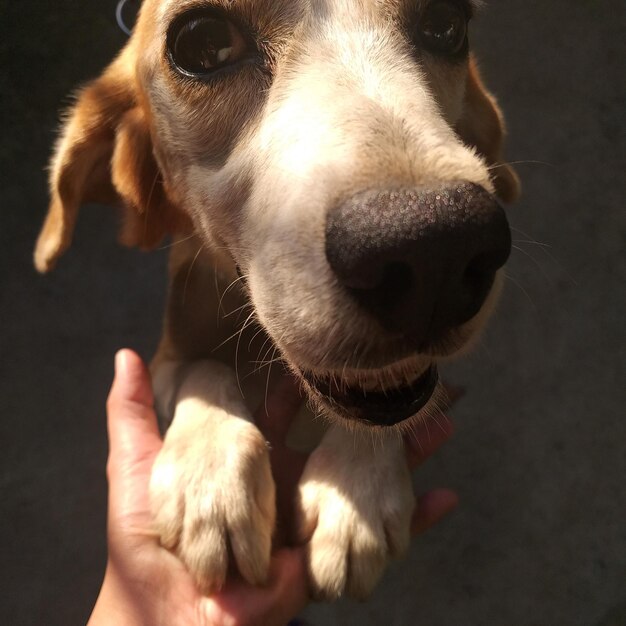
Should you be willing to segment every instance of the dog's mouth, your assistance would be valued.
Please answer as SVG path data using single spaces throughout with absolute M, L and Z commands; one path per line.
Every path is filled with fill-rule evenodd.
M 377 382 L 364 381 L 350 384 L 344 379 L 333 376 L 320 376 L 304 372 L 302 374 L 314 399 L 329 407 L 332 411 L 345 418 L 374 426 L 390 427 L 395 426 L 419 413 L 429 402 L 437 388 L 439 379 L 437 367 L 433 364 L 415 378 L 395 386 L 384 386 Z

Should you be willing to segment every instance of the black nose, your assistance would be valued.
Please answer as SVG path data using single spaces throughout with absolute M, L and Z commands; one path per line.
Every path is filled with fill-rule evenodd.
M 510 253 L 511 241 L 510 229 L 503 209 L 485 189 L 474 184 L 462 182 L 438 189 L 420 189 L 374 190 L 361 192 L 328 212 L 326 228 L 326 257 L 335 274 L 344 287 L 389 330 L 399 331 L 418 345 L 424 345 L 440 337 L 442 332 L 467 321 L 477 314 L 491 289 L 496 271 L 505 263 Z

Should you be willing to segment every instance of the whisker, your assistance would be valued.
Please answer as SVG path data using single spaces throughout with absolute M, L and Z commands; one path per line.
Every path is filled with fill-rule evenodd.
M 248 353 L 251 349 L 251 347 L 254 340 L 259 334 L 263 332 L 264 328 L 260 327 L 259 328 L 254 334 L 251 338 L 248 345 Z M 264 341 L 259 351 L 259 354 L 266 344 L 269 337 Z
M 269 366 L 270 364 L 283 361 L 283 357 L 279 355 L 279 356 L 269 359 L 262 361 L 251 361 L 250 363 L 258 366 L 243 377 L 242 380 L 244 380 L 252 376 L 257 374 L 265 367 Z M 278 348 L 274 348 L 275 352 Z
M 195 255 L 189 268 L 187 273 L 183 290 L 182 306 L 184 307 L 186 302 L 186 295 L 189 282 L 193 268 L 205 244 L 201 243 L 199 248 Z
M 231 288 L 239 282 L 247 278 L 247 275 L 239 276 L 230 283 L 223 292 L 220 298 L 218 305 L 218 311 L 223 311 L 225 315 L 225 311 L 222 307 L 223 300 L 226 295 Z
M 270 343 L 270 347 L 268 349 L 265 353 L 263 357 L 261 357 L 260 353 L 268 342 L 269 337 L 261 347 L 258 355 L 256 360 L 251 360 L 250 363 L 256 366 L 249 373 L 244 379 L 251 375 L 256 374 L 261 371 L 261 369 L 272 362 L 274 359 L 272 356 L 272 360 L 268 360 L 267 356 L 272 348 L 277 349 L 274 345 Z M 279 356 L 276 360 L 281 360 L 283 356 Z
M 489 166 L 487 170 L 493 170 L 498 168 L 502 166 L 525 165 L 527 164 L 532 165 L 542 165 L 548 167 L 554 168 L 557 166 L 554 164 L 549 162 L 538 160 L 518 160 L 516 161 L 500 162 Z
M 530 242 L 534 243 L 538 245 L 543 245 L 549 247 L 548 244 L 542 243 L 537 240 L 531 235 L 525 231 L 517 227 L 511 226 L 510 225 L 511 231 L 516 232 L 527 238 L 528 242 Z
M 539 242 L 526 232 L 518 228 L 511 227 L 511 230 L 519 233 L 528 238 L 528 241 L 517 241 L 517 243 L 526 243 L 539 246 L 547 257 L 553 261 L 565 274 L 566 276 L 573 285 L 578 286 L 577 280 L 565 269 L 563 265 L 549 250 L 554 248 L 547 244 Z
M 238 312 L 247 307 L 253 306 L 249 302 L 245 302 L 245 303 L 236 308 L 228 313 L 226 313 L 221 317 L 226 318 Z
M 510 281 L 519 288 L 526 297 L 534 310 L 538 310 L 534 302 L 528 293 L 520 283 L 516 280 L 509 274 L 505 272 L 505 278 Z
M 144 242 L 146 239 L 148 218 L 151 206 L 153 195 L 160 173 L 157 171 L 151 186 L 150 190 L 146 204 L 146 208 L 144 214 L 143 231 L 143 236 Z
M 412 423 L 411 422 L 410 427 L 412 431 L 412 438 L 417 442 L 420 452 L 420 453 L 423 457 L 424 454 L 424 449 L 420 440 L 419 435 L 418 437 L 419 431 L 417 425 L 417 423 Z
M 244 331 L 254 320 L 255 311 L 253 310 L 248 317 L 239 331 L 236 345 L 234 366 L 235 364 L 235 373 L 237 382 L 241 395 L 244 396 L 239 375 L 238 356 L 239 348 L 242 335 Z
M 270 366 L 275 362 L 280 362 L 285 361 L 280 353 L 278 357 L 275 356 L 279 346 L 271 342 L 271 337 L 268 337 L 259 350 L 258 356 L 256 361 L 251 361 L 251 363 L 257 365 L 254 369 L 245 376 L 243 380 L 250 376 L 258 373 L 266 366 Z M 270 346 L 262 358 L 260 353 L 268 342 L 270 340 Z M 271 360 L 266 358 L 272 348 L 274 349 Z M 281 341 L 286 332 L 286 330 L 281 336 Z
M 268 398 L 269 392 L 269 385 L 270 381 L 271 369 L 274 357 L 276 353 L 277 348 L 275 346 L 272 358 L 272 360 L 269 365 L 266 381 L 264 405 L 266 414 L 269 418 L 269 413 L 267 405 Z
M 552 248 L 552 245 L 533 240 L 519 240 L 515 239 L 517 240 L 513 240 L 513 243 L 526 244 L 534 245 L 547 248 Z
M 270 345 L 261 359 L 262 361 L 266 361 L 269 354 L 273 347 L 275 351 L 277 348 L 270 340 Z M 263 347 L 266 345 L 267 341 L 266 341 L 263 346 Z M 270 339 L 269 336 L 268 339 Z
M 426 429 L 428 440 L 429 446 L 431 443 L 431 438 L 430 431 L 428 425 L 429 418 L 432 417 L 428 414 L 429 412 L 427 414 L 427 419 L 424 420 L 424 425 Z
M 227 343 L 233 339 L 245 329 L 249 323 L 250 318 L 254 315 L 254 311 L 252 311 L 246 320 L 241 328 L 236 330 L 233 334 L 228 337 L 215 347 L 213 348 L 212 352 L 216 351 Z
M 552 282 L 550 277 L 542 266 L 535 257 L 534 257 L 528 252 L 522 248 L 512 244 L 512 248 L 522 253 L 533 262 L 548 282 Z
M 431 418 L 439 428 L 444 434 L 447 434 L 447 431 L 439 421 L 436 417 L 437 413 L 444 415 L 441 409 L 438 405 L 439 404 L 437 400 L 435 398 L 434 405 L 434 410 L 432 416 L 431 414 Z
M 172 248 L 173 247 L 177 245 L 185 242 L 196 237 L 197 237 L 196 233 L 192 233 L 192 234 L 182 239 L 178 239 L 165 245 L 156 248 L 156 251 L 161 251 Z

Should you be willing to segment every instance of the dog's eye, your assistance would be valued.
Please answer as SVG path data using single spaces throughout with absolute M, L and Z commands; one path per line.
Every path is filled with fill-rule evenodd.
M 203 76 L 243 58 L 246 54 L 248 46 L 243 36 L 231 22 L 219 16 L 211 14 L 194 12 L 188 15 L 184 15 L 174 22 L 168 35 L 168 50 L 171 61 L 179 72 L 195 77 Z
M 452 0 L 436 0 L 427 7 L 420 21 L 420 38 L 425 48 L 434 53 L 452 56 L 461 52 L 467 42 L 468 14 L 459 3 Z

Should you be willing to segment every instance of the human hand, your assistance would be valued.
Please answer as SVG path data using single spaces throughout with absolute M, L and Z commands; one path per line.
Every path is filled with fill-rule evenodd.
M 252 587 L 233 573 L 219 593 L 206 596 L 199 592 L 181 562 L 171 553 L 160 546 L 157 535 L 152 532 L 148 490 L 151 468 L 162 443 L 153 406 L 153 398 L 148 371 L 139 357 L 128 349 L 116 355 L 116 373 L 107 406 L 110 449 L 107 470 L 109 485 L 108 528 L 108 561 L 101 591 L 89 622 L 89 626 L 108 625 L 162 624 L 209 625 L 229 624 L 283 626 L 305 606 L 309 599 L 304 547 L 289 547 L 294 495 L 307 456 L 288 449 L 285 443 L 290 424 L 301 403 L 297 385 L 285 376 L 269 394 L 265 405 L 256 414 L 256 421 L 271 445 L 272 466 L 277 488 L 278 523 L 275 549 L 272 557 L 267 584 L 262 587 Z M 412 525 L 414 534 L 422 532 L 437 522 L 458 504 L 456 494 L 447 490 L 434 490 L 420 497 Z M 423 425 L 406 441 L 407 457 L 411 468 L 419 465 L 444 443 L 453 432 L 448 421 L 428 433 Z

